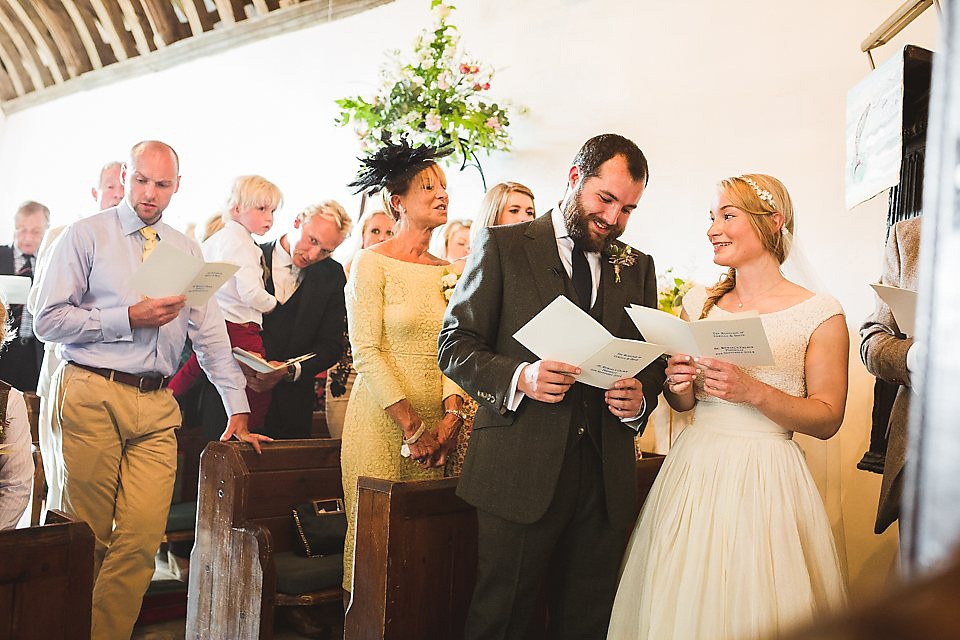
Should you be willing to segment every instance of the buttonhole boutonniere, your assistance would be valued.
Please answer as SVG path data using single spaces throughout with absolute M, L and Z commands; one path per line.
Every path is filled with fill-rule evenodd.
M 610 263 L 614 266 L 615 280 L 618 285 L 621 281 L 621 268 L 633 266 L 636 262 L 637 256 L 633 251 L 632 246 L 612 244 L 607 249 L 605 253 L 608 257 Z
M 445 269 L 440 281 L 440 289 L 447 303 L 451 300 L 454 290 L 459 280 L 459 274 Z

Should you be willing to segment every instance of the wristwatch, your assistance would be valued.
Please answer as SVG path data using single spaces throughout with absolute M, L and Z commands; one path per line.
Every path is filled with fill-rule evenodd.
M 296 366 L 293 364 L 289 364 L 286 368 L 285 380 L 290 381 L 294 381 L 296 374 Z

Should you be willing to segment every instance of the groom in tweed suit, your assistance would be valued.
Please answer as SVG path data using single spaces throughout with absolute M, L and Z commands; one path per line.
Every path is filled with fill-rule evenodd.
M 540 361 L 511 336 L 559 295 L 566 295 L 618 337 L 641 339 L 623 308 L 631 303 L 656 306 L 656 276 L 652 258 L 635 250 L 616 268 L 609 257 L 626 250 L 617 240 L 647 183 L 647 162 L 635 144 L 619 135 L 605 134 L 586 141 L 568 172 L 566 196 L 550 213 L 530 222 L 482 230 L 449 307 L 439 339 L 440 368 L 478 401 L 479 406 L 457 494 L 478 508 L 478 578 L 467 621 L 466 637 L 472 640 L 492 638 L 529 638 L 535 631 L 538 597 L 546 590 L 550 638 L 605 638 L 627 531 L 636 519 L 634 435 L 642 429 L 664 383 L 664 363 L 659 360 L 607 391 L 575 383 L 576 368 L 566 363 Z
M 907 442 L 907 430 L 911 389 L 911 374 L 916 370 L 919 346 L 914 344 L 914 336 L 906 336 L 900 330 L 889 307 L 878 297 L 875 312 L 868 317 L 860 328 L 861 342 L 861 357 L 867 369 L 876 377 L 900 385 L 890 414 L 887 431 L 887 446 L 875 528 L 876 533 L 881 533 L 899 517 Z M 898 223 L 891 228 L 885 255 L 881 284 L 917 291 L 919 276 L 919 254 L 922 218 L 916 217 Z

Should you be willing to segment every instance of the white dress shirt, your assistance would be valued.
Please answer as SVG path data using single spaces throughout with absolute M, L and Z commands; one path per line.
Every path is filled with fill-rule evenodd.
M 302 270 L 293 263 L 291 255 L 283 247 L 279 239 L 275 244 L 271 264 L 271 274 L 274 285 L 275 294 L 278 304 L 285 304 L 293 295 L 299 286 L 302 279 Z
M 223 229 L 217 232 L 205 241 L 201 247 L 205 261 L 211 262 L 227 262 L 238 266 L 239 270 L 216 292 L 215 297 L 225 319 L 236 324 L 242 324 L 252 322 L 262 326 L 262 315 L 272 310 L 277 305 L 277 299 L 266 291 L 263 280 L 262 251 L 245 228 L 234 220 L 227 220 Z
M 568 277 L 572 279 L 573 267 L 572 256 L 573 258 L 574 241 L 570 236 L 564 220 L 560 202 L 551 211 L 551 218 L 553 225 L 560 259 Z M 599 252 L 584 252 L 591 271 L 592 288 L 590 305 L 592 309 L 596 301 L 598 293 L 601 274 L 601 256 Z M 516 370 L 511 381 L 511 390 L 507 400 L 507 409 L 514 412 L 519 406 L 525 394 L 517 388 L 522 370 L 530 363 L 523 362 Z M 621 418 L 622 422 L 628 423 L 639 419 L 645 412 L 645 398 L 637 415 L 629 418 Z
M 279 239 L 275 242 L 271 263 L 271 275 L 274 286 L 274 295 L 278 304 L 285 304 L 294 294 L 302 281 L 303 271 L 293 263 L 291 255 L 284 249 Z M 293 381 L 299 380 L 301 373 L 301 364 L 297 361 L 294 365 L 295 371 Z

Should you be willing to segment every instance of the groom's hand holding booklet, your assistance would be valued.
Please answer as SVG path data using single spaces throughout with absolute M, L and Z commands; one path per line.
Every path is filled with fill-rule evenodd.
M 581 368 L 581 373 L 575 377 L 577 381 L 604 389 L 611 389 L 618 380 L 633 377 L 665 351 L 661 346 L 640 341 L 618 338 L 609 333 L 603 326 L 569 299 L 561 295 L 552 302 L 514 334 L 514 338 L 542 360 L 566 363 Z

